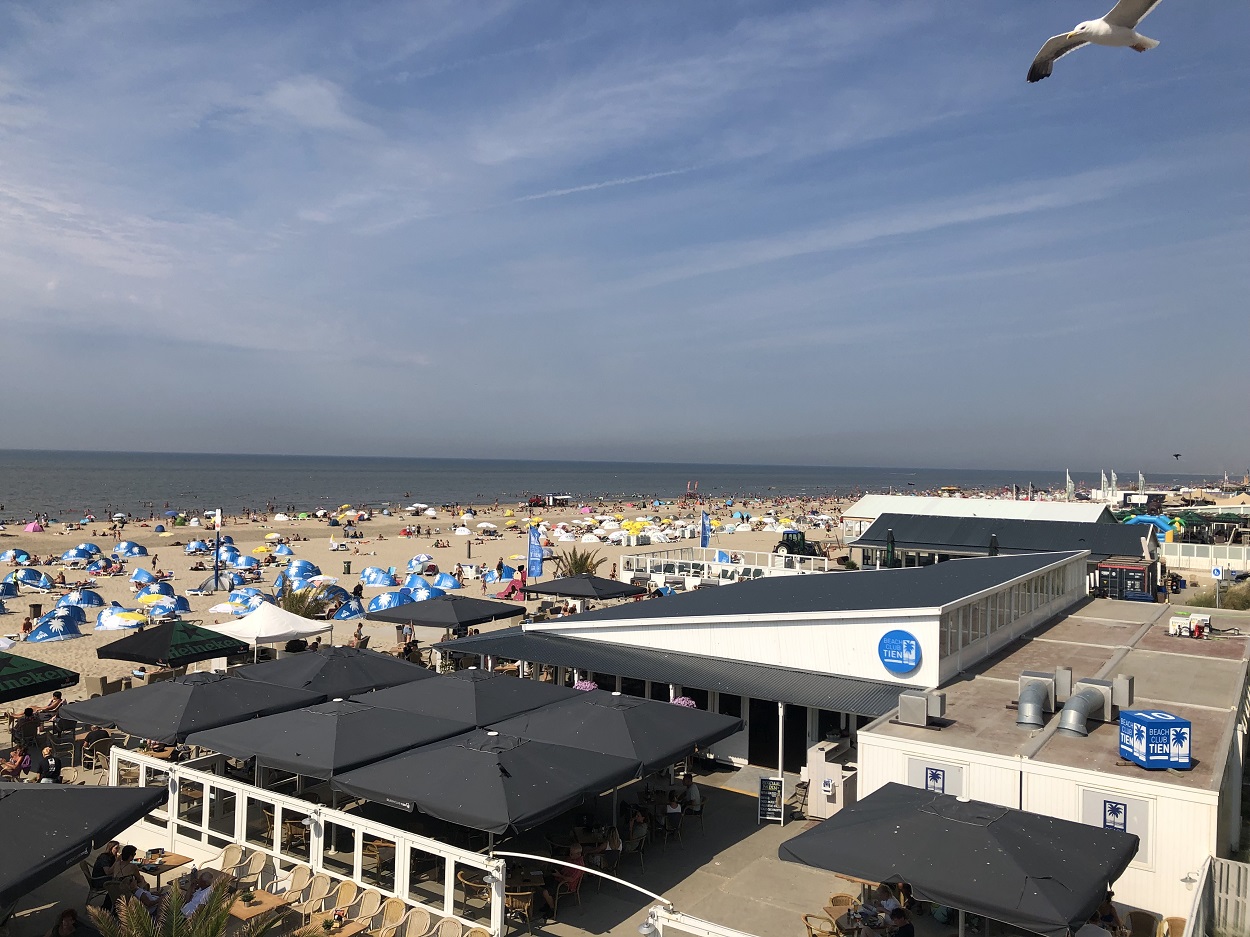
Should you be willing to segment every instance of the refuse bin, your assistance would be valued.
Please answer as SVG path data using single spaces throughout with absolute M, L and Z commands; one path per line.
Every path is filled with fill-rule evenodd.
M 344 575 L 351 575 L 352 570 L 351 568 L 352 564 L 350 560 L 344 560 L 342 563 L 342 571 Z
M 30 603 L 28 607 L 29 609 L 29 615 L 32 619 L 36 619 L 42 616 L 42 611 L 43 605 L 40 603 Z

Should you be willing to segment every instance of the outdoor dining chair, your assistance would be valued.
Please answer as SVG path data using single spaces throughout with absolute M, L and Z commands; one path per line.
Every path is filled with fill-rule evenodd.
M 1144 911 L 1133 910 L 1128 912 L 1127 921 L 1131 937 L 1155 937 L 1159 921 L 1154 915 Z
M 359 895 L 348 912 L 348 917 L 353 920 L 367 920 L 371 922 L 381 909 L 384 897 L 380 892 L 374 889 L 365 889 Z
M 623 859 L 625 855 L 637 855 L 640 865 L 640 871 L 645 872 L 645 865 L 644 852 L 648 837 L 644 831 L 643 835 L 634 838 L 623 842 L 621 857 Z
M 308 923 L 311 915 L 323 910 L 323 906 L 332 886 L 332 882 L 328 875 L 319 872 L 312 877 L 303 897 L 291 904 L 294 910 L 300 914 L 303 923 Z
M 666 813 L 660 831 L 663 835 L 665 848 L 670 838 L 676 838 L 679 843 L 682 843 L 681 833 L 684 813 L 674 813 L 670 814 Z
M 237 844 L 232 843 L 225 846 L 218 855 L 207 861 L 204 865 L 210 867 L 215 867 L 225 874 L 233 875 L 234 870 L 244 862 L 244 848 Z
M 380 937 L 393 937 L 402 923 L 408 911 L 408 906 L 402 899 L 395 897 L 390 897 L 385 899 L 370 929 L 370 933 L 376 934 Z M 428 920 L 426 927 L 428 931 Z
M 421 907 L 414 907 L 405 916 L 400 927 L 394 932 L 405 937 L 425 937 L 430 933 L 432 925 L 432 919 L 428 910 Z
M 698 820 L 701 832 L 704 832 L 704 817 L 708 806 L 706 796 L 697 808 L 692 806 L 685 807 L 683 811 L 684 815 Z
M 273 894 L 282 896 L 286 904 L 290 905 L 301 899 L 312 878 L 312 871 L 310 867 L 305 865 L 294 865 L 287 875 L 270 882 L 267 888 Z
M 91 872 L 91 868 L 87 861 L 84 860 L 79 863 L 79 868 L 83 875 L 88 889 L 88 894 L 83 904 L 89 905 L 92 900 L 97 897 L 107 897 L 108 892 L 105 883 L 94 884 Z
M 259 888 L 259 881 L 268 861 L 268 855 L 259 851 L 254 851 L 249 854 L 242 864 L 236 867 L 232 874 L 238 885 Z
M 824 916 L 812 914 L 803 914 L 802 919 L 807 932 L 807 937 L 837 937 L 834 922 Z
M 464 929 L 462 923 L 457 919 L 448 917 L 442 919 L 438 922 L 430 933 L 432 937 L 463 937 L 464 933 Z
M 456 877 L 464 892 L 463 902 L 466 907 L 473 901 L 481 901 L 483 907 L 488 906 L 491 899 L 491 887 L 480 878 L 474 876 L 464 870 L 457 870 Z
M 552 897 L 552 914 L 556 913 L 561 895 L 574 895 L 580 907 L 580 891 L 585 875 L 584 869 L 573 870 L 573 878 L 569 881 L 559 881 Z
M 107 737 L 99 740 L 88 746 L 83 756 L 83 766 L 89 770 L 103 770 L 107 771 L 109 762 L 109 754 L 116 740 L 111 737 Z
M 519 929 L 519 922 L 524 921 L 528 933 L 532 933 L 532 921 L 534 910 L 535 893 L 531 890 L 522 890 L 518 891 L 505 891 L 504 900 L 504 913 L 505 921 L 513 926 L 514 930 Z
M 1187 919 L 1182 917 L 1166 917 L 1163 923 L 1164 932 L 1161 937 L 1183 937 L 1185 930 Z

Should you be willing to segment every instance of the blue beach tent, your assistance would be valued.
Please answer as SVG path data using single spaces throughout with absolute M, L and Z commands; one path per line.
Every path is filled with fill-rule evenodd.
M 31 568 L 17 569 L 4 578 L 6 582 L 12 582 L 30 588 L 47 591 L 53 588 L 52 580 L 40 570 Z
M 150 595 L 163 595 L 173 597 L 176 593 L 172 586 L 167 582 L 152 582 L 145 586 L 136 593 L 136 598 L 140 598 Z
M 68 640 L 82 636 L 78 623 L 61 619 L 54 619 L 46 622 L 41 619 L 40 624 L 36 625 L 25 640 L 32 642 L 46 642 Z
M 391 573 L 384 569 L 374 566 L 364 568 L 360 575 L 359 581 L 366 586 L 374 586 L 393 587 L 397 585 L 395 578 Z
M 69 591 L 57 601 L 57 607 L 74 606 L 85 608 L 103 607 L 106 603 L 99 593 L 89 589 Z
M 374 612 L 414 602 L 413 596 L 399 591 L 391 591 L 379 594 L 371 599 L 368 606 L 368 612 Z
M 97 615 L 95 626 L 95 631 L 129 630 L 141 627 L 146 621 L 120 617 L 121 613 L 145 614 L 136 610 L 110 606 L 103 609 Z
M 155 575 L 148 570 L 138 566 L 132 573 L 130 577 L 130 582 L 146 584 L 157 581 Z
M 89 553 L 93 556 L 101 556 L 103 552 L 97 544 L 90 542 L 84 542 L 77 545 L 76 549 L 85 551 Z
M 453 576 L 448 573 L 440 573 L 433 581 L 433 585 L 443 590 L 451 590 L 463 588 L 462 584 Z
M 147 549 L 143 546 L 132 541 L 122 541 L 115 546 L 113 553 L 120 557 L 131 557 L 144 556 L 148 555 Z
M 18 589 L 16 584 L 11 582 L 0 582 L 0 598 L 16 598 L 18 595 Z
M 83 562 L 88 561 L 92 558 L 92 554 L 87 551 L 76 548 L 72 548 L 63 552 L 60 557 L 60 561 L 64 563 Z
M 31 557 L 28 551 L 15 548 L 7 550 L 0 554 L 0 562 L 23 564 L 29 563 Z
M 445 590 L 432 585 L 422 579 L 416 585 L 409 587 L 405 587 L 402 591 L 410 595 L 414 601 L 424 601 L 447 594 Z
M 273 551 L 274 555 L 279 556 L 290 556 L 294 554 L 293 549 L 285 544 L 279 544 Z
M 343 621 L 352 620 L 364 617 L 365 613 L 364 607 L 359 599 L 353 598 L 346 602 L 334 613 L 333 618 L 335 620 Z

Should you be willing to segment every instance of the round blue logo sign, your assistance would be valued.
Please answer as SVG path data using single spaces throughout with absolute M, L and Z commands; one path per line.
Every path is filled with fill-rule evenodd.
M 909 674 L 919 667 L 921 660 L 921 651 L 919 643 L 915 636 L 905 630 L 892 630 L 881 638 L 878 647 L 879 660 L 889 672 L 901 675 Z

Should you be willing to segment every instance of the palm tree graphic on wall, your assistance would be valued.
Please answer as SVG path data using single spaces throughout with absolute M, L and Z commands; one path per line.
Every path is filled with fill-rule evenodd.
M 1124 804 L 1118 802 L 1104 801 L 1104 828 L 1114 829 L 1124 831 L 1126 826 L 1126 808 Z
M 938 793 L 944 793 L 945 779 L 945 774 L 944 770 L 935 768 L 928 768 L 926 771 L 926 789 Z
M 1181 761 L 1188 760 L 1189 756 L 1189 734 L 1188 729 L 1181 727 L 1171 729 L 1169 742 L 1170 746 L 1172 759 L 1176 761 Z
M 1133 736 L 1133 748 L 1135 756 L 1144 759 L 1146 756 L 1146 731 L 1145 726 L 1138 724 L 1134 724 L 1132 728 Z

